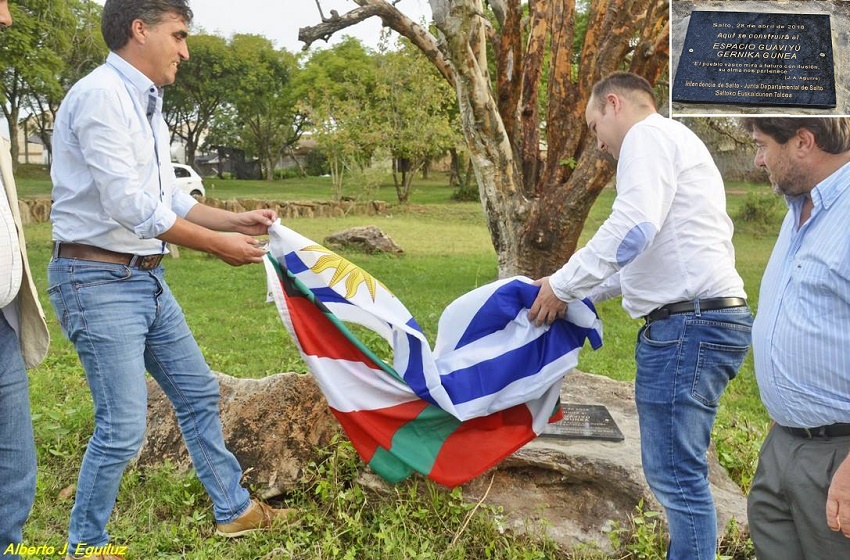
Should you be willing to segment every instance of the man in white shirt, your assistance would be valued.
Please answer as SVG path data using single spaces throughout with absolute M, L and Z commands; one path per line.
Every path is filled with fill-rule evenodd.
M 234 213 L 202 205 L 176 187 L 169 155 L 169 133 L 162 115 L 161 88 L 174 82 L 179 64 L 190 57 L 185 43 L 192 14 L 186 0 L 106 0 L 100 27 L 110 52 L 105 63 L 73 86 L 62 102 L 54 125 L 52 178 L 54 183 L 51 217 L 55 252 L 48 268 L 49 295 L 60 324 L 79 354 L 95 404 L 95 429 L 83 456 L 69 528 L 68 549 L 75 555 L 89 547 L 103 551 L 102 558 L 114 558 L 106 526 L 115 503 L 124 469 L 140 448 L 145 433 L 147 402 L 145 371 L 150 373 L 171 401 L 195 469 L 213 503 L 218 534 L 230 537 L 265 528 L 288 513 L 252 499 L 241 485 L 242 470 L 235 456 L 225 447 L 218 409 L 219 388 L 166 282 L 161 261 L 168 242 L 211 253 L 233 266 L 261 262 L 264 252 L 252 236 L 266 233 L 276 216 L 271 209 Z
M 636 351 L 636 402 L 639 415 L 643 469 L 649 485 L 666 511 L 670 535 L 668 560 L 714 560 L 717 542 L 716 512 L 710 491 L 706 454 L 720 396 L 731 379 L 735 377 L 749 348 L 752 320 L 741 279 L 735 269 L 731 221 L 726 213 L 724 183 L 706 147 L 686 126 L 657 114 L 653 90 L 646 80 L 632 73 L 616 72 L 595 85 L 586 110 L 586 121 L 600 148 L 617 159 L 617 195 L 610 215 L 586 246 L 576 252 L 560 270 L 538 282 L 542 287 L 529 315 L 539 323 L 551 323 L 570 301 L 587 297 L 598 300 L 621 294 L 623 307 L 632 318 L 646 319 L 638 335 Z
M 0 137 L 0 183 L 3 187 L 0 196 L 0 482 L 0 554 L 5 558 L 19 558 L 16 546 L 22 542 L 22 527 L 29 515 L 34 500 L 36 487 L 36 455 L 30 410 L 26 368 L 34 368 L 44 359 L 49 343 L 49 335 L 30 271 L 18 205 L 16 187 L 12 173 L 12 161 L 7 141 Z M 7 0 L 0 0 L 0 32 L 13 23 Z

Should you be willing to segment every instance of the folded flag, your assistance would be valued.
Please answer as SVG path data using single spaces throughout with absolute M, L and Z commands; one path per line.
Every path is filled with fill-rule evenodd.
M 398 482 L 416 471 L 449 488 L 460 485 L 483 473 L 542 432 L 548 422 L 560 420 L 559 394 L 563 377 L 577 365 L 579 351 L 586 339 L 597 349 L 602 343 L 601 324 L 590 302 L 572 302 L 565 319 L 538 328 L 526 318 L 539 289 L 529 278 L 517 277 L 496 281 L 471 291 L 449 305 L 440 318 L 434 351 L 410 312 L 384 285 L 353 263 L 276 222 L 270 229 L 270 246 L 265 262 L 270 297 L 335 415 L 362 459 L 388 482 Z M 386 363 L 349 330 L 345 323 L 358 324 L 384 337 L 393 351 L 392 365 Z

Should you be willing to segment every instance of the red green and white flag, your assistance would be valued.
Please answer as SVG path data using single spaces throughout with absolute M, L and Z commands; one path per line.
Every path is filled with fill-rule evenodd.
M 516 277 L 487 284 L 457 299 L 442 313 L 433 350 L 410 312 L 381 282 L 344 258 L 276 222 L 270 229 L 270 247 L 265 261 L 270 298 L 275 302 L 282 320 L 295 341 L 310 372 L 314 375 L 331 409 L 362 459 L 388 482 L 398 482 L 416 471 L 449 488 L 460 485 L 484 472 L 540 434 L 548 422 L 560 420 L 559 394 L 563 378 L 577 363 L 579 350 L 587 339 L 595 349 L 601 345 L 601 323 L 589 301 L 570 304 L 567 318 L 539 328 L 528 321 L 527 313 L 539 289 L 528 278 Z M 358 324 L 380 334 L 393 349 L 392 366 L 377 356 L 345 324 Z

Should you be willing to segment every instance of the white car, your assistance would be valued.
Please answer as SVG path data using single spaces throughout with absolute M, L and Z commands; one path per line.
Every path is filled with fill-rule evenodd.
M 196 198 L 205 196 L 205 188 L 202 179 L 192 167 L 177 163 L 172 163 L 178 188 Z

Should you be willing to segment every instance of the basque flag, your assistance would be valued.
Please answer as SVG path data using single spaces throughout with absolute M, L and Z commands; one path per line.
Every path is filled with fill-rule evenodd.
M 481 287 L 455 300 L 441 315 L 434 351 L 406 307 L 382 284 L 355 264 L 276 222 L 270 229 L 270 249 L 265 261 L 270 296 L 335 415 L 360 456 L 378 474 L 389 482 L 398 482 L 416 471 L 449 488 L 460 485 L 483 473 L 541 433 L 548 422 L 560 420 L 559 394 L 563 377 L 577 365 L 579 350 L 587 339 L 595 349 L 602 344 L 601 324 L 590 302 L 573 302 L 566 317 L 550 326 L 537 327 L 526 318 L 539 288 L 523 276 L 500 280 Z M 393 351 L 391 366 L 363 344 L 344 323 L 357 324 L 383 336 Z

